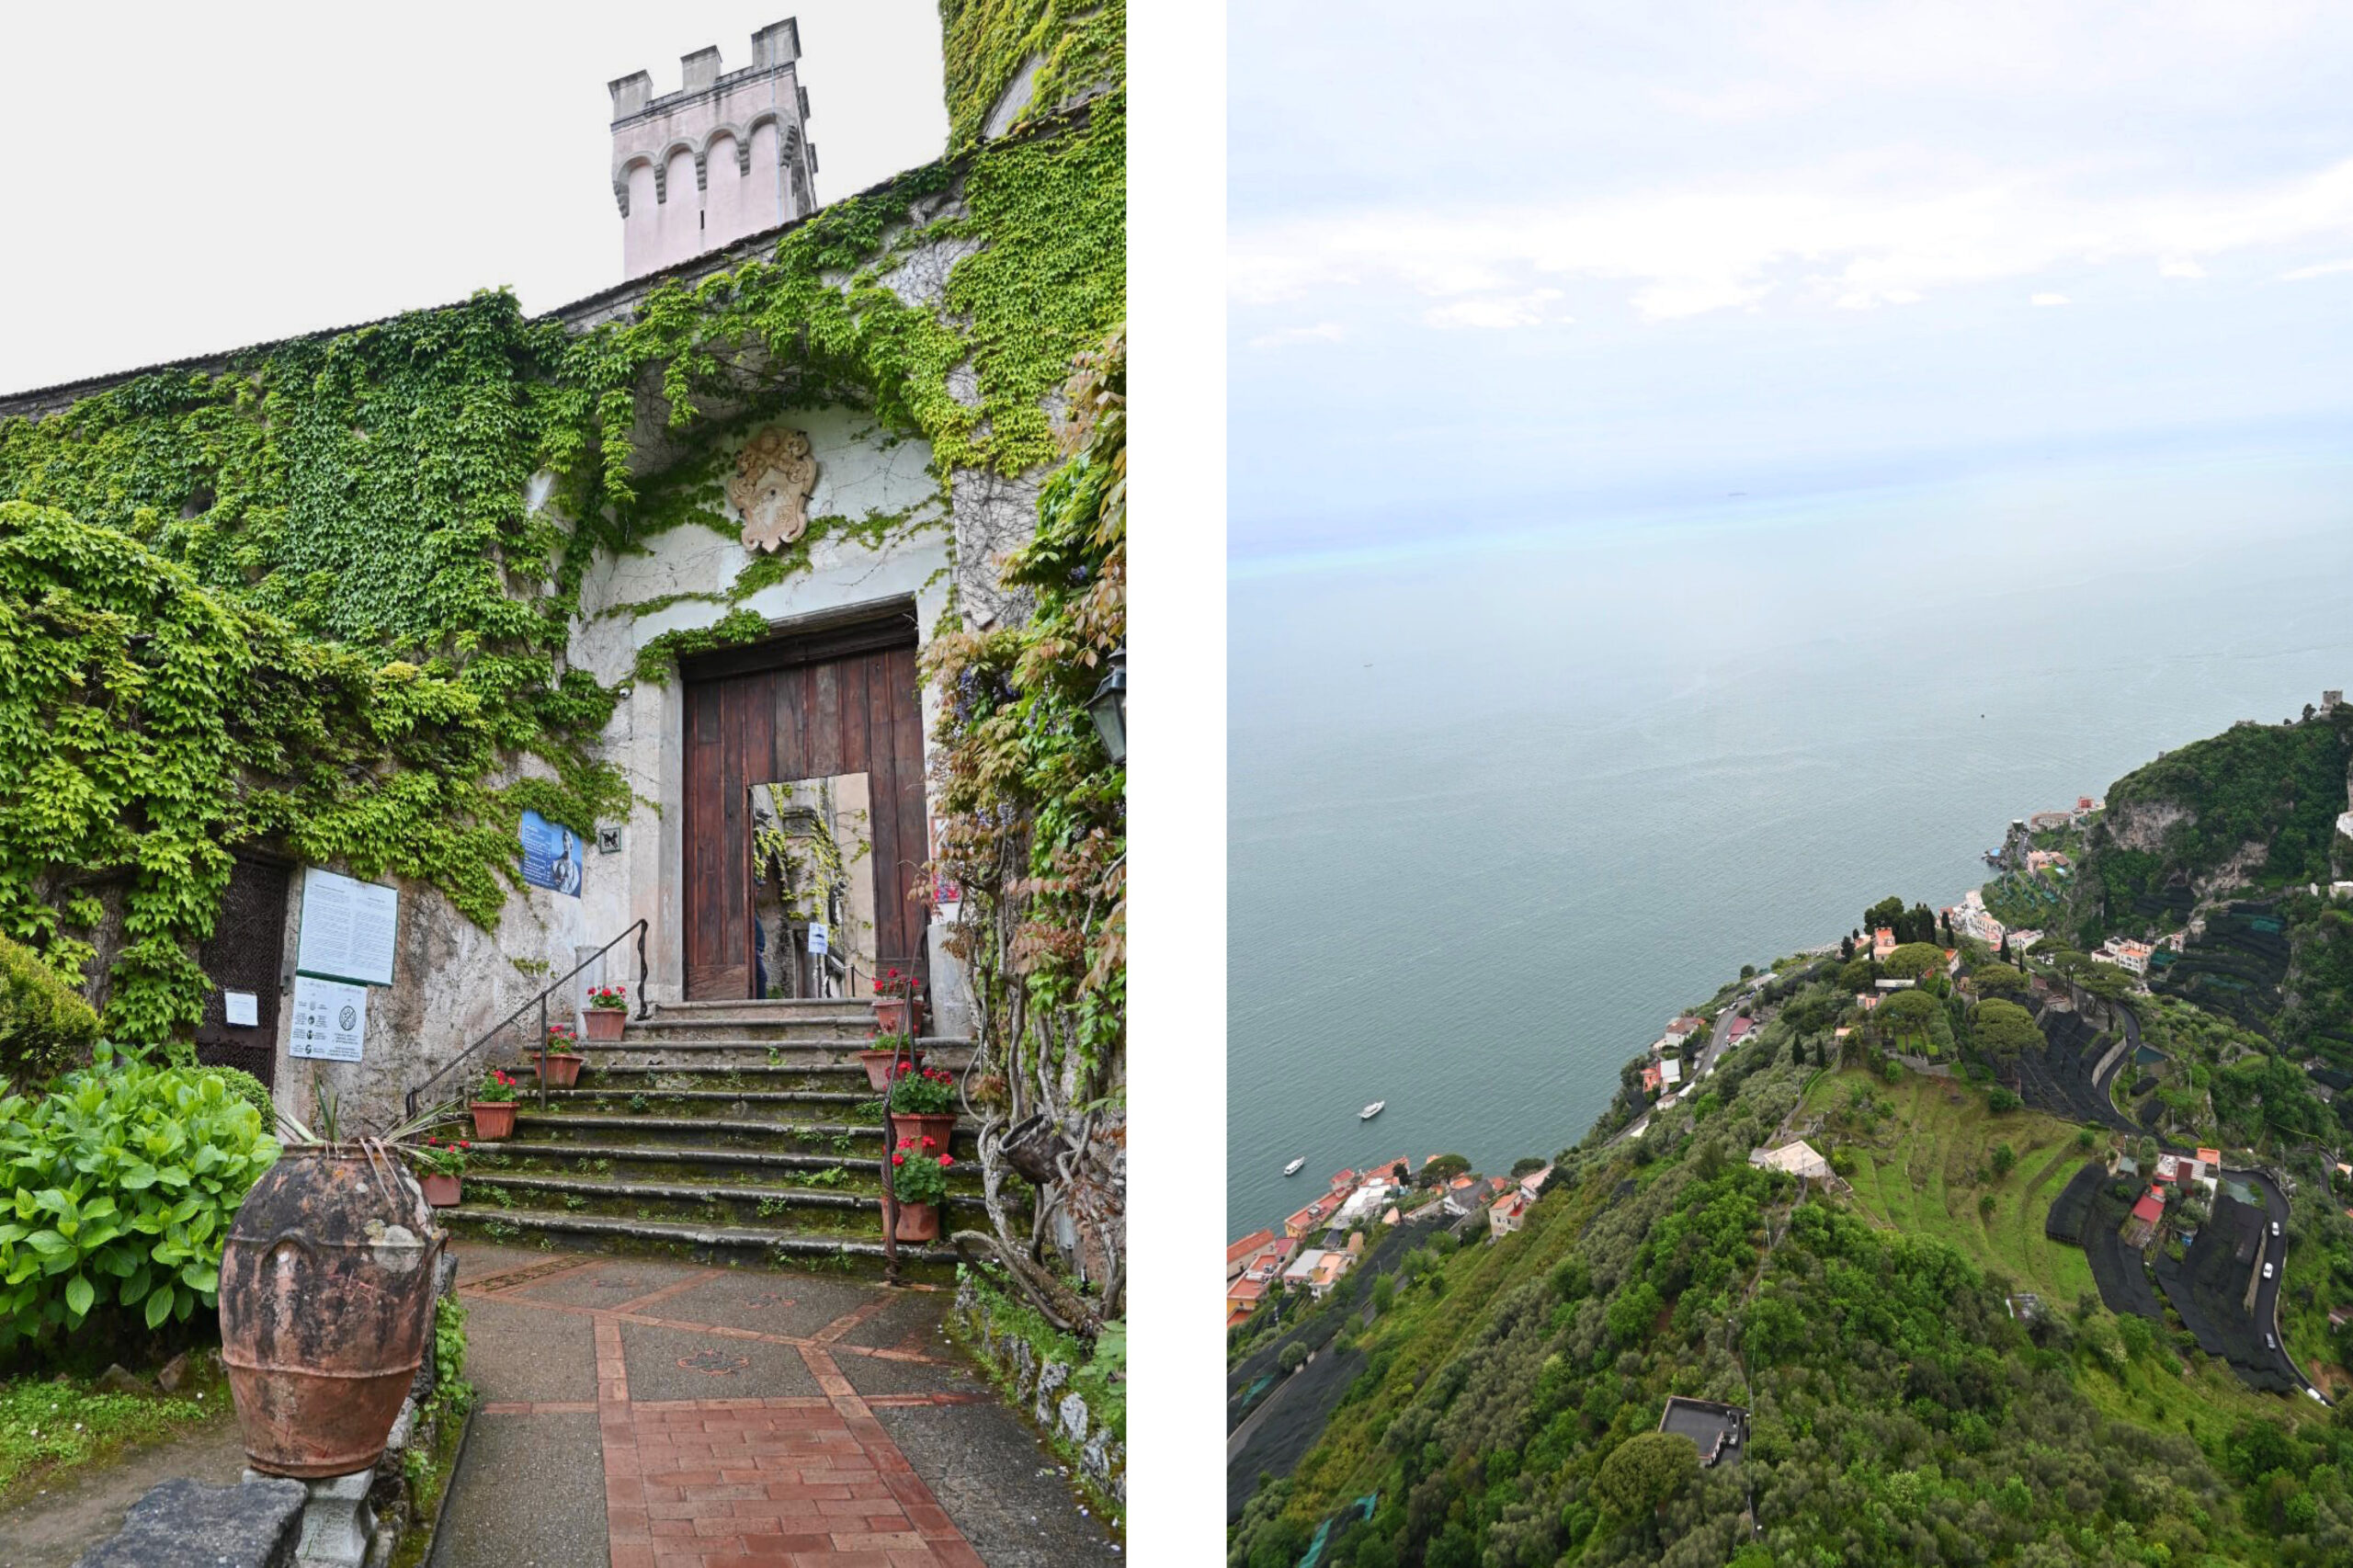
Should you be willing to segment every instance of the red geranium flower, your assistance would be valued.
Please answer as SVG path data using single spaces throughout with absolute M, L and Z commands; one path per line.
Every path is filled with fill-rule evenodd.
M 906 1156 L 904 1153 L 892 1154 L 892 1162 L 894 1165 L 904 1165 Z
M 925 1135 L 921 1141 L 923 1149 L 931 1149 L 937 1147 L 937 1143 L 935 1138 L 929 1135 Z

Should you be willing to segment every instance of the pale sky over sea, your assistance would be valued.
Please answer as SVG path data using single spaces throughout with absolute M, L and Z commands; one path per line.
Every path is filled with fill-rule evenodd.
M 1231 545 L 1236 559 L 1870 484 L 2133 446 L 2334 439 L 2353 410 L 2353 8 L 2320 5 L 2050 4 L 1362 4 L 1347 14 L 1288 1 L 1234 8 L 1230 29 Z

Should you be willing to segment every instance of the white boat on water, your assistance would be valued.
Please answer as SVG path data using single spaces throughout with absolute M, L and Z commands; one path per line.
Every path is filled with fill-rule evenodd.
M 1302 1169 L 1305 1164 L 1304 1156 L 1294 1159 L 1285 1166 L 1282 1173 L 1284 1176 L 1289 1177 L 1296 1175 Z
M 1380 1114 L 1385 1107 L 1385 1100 L 1378 1100 L 1370 1104 L 1359 1112 L 1359 1120 L 1369 1120 Z

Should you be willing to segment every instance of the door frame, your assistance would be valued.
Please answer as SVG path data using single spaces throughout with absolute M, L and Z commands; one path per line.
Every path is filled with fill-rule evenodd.
M 769 622 L 769 634 L 756 642 L 683 656 L 676 662 L 676 702 L 665 727 L 678 761 L 674 791 L 677 833 L 663 835 L 664 885 L 663 912 L 676 935 L 663 968 L 674 996 L 688 996 L 688 922 L 691 906 L 688 880 L 692 860 L 686 760 L 689 751 L 690 687 L 731 678 L 790 669 L 867 653 L 922 648 L 923 628 L 916 595 L 901 594 Z M 928 932 L 916 937 L 917 953 L 877 956 L 884 963 L 907 962 L 929 980 Z M 743 857 L 745 874 L 745 961 L 749 969 L 749 839 L 733 849 Z M 913 695 L 919 719 L 924 695 L 919 676 Z M 745 779 L 742 786 L 766 780 Z M 923 751 L 928 764 L 927 737 Z

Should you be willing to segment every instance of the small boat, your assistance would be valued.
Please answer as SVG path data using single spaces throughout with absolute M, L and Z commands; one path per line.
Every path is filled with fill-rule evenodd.
M 1365 1107 L 1359 1113 L 1359 1120 L 1368 1120 L 1379 1115 L 1385 1107 L 1385 1100 L 1377 1100 Z
M 1303 1167 L 1306 1160 L 1302 1156 L 1293 1160 L 1285 1166 L 1282 1173 L 1284 1176 L 1289 1177 L 1297 1175 Z

